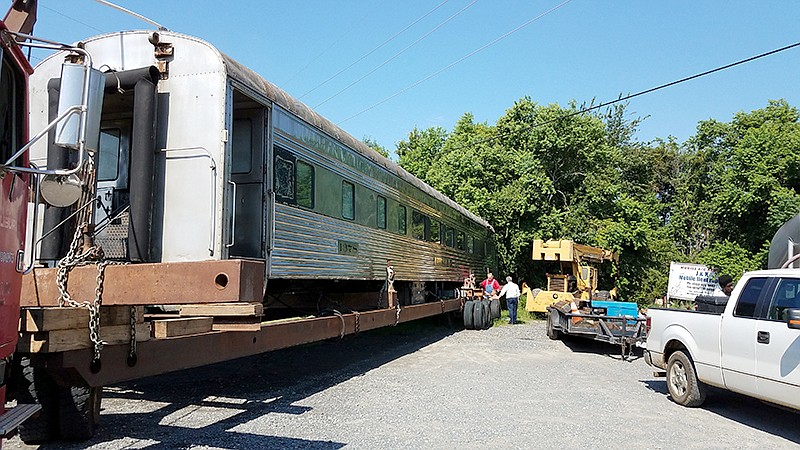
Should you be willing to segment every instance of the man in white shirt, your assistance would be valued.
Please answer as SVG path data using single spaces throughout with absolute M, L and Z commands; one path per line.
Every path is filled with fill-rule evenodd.
M 722 274 L 718 279 L 718 285 L 712 295 L 722 297 L 720 296 L 725 296 L 730 297 L 733 289 L 733 281 L 731 275 Z
M 509 313 L 509 322 L 512 324 L 516 324 L 517 320 L 517 309 L 520 292 L 519 286 L 513 282 L 511 276 L 507 276 L 506 280 L 507 282 L 502 288 L 498 296 L 499 297 L 506 296 L 506 300 Z

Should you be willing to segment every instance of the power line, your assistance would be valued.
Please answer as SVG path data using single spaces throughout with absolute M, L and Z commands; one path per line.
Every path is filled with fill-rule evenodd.
M 436 76 L 491 46 L 503 39 L 518 31 L 539 19 L 562 7 L 572 0 L 565 0 L 565 1 L 546 11 L 531 19 L 519 26 L 508 32 L 450 64 L 426 77 L 388 97 L 352 115 L 337 123 L 338 126 L 390 100 L 406 92 L 411 89 Z
M 800 41 L 792 44 L 754 56 L 747 58 L 690 76 L 625 96 L 621 96 L 617 99 L 579 110 L 548 120 L 529 125 L 530 130 L 531 129 L 595 110 L 602 108 L 640 96 L 711 74 L 736 66 L 800 46 Z M 454 149 L 459 149 L 481 144 L 497 139 L 509 136 L 510 132 L 467 143 L 467 144 L 455 147 Z
M 438 25 L 425 34 L 403 49 L 385 61 L 345 87 L 315 106 L 314 107 L 315 109 L 331 100 L 347 90 L 387 64 L 395 59 L 439 29 L 451 20 L 463 13 L 466 10 L 475 4 L 479 0 L 473 0 L 473 1 Z
M 303 72 L 317 60 L 324 55 L 328 53 L 334 47 L 354 30 L 359 28 L 359 25 L 366 20 L 370 13 L 368 11 L 362 18 L 352 23 L 351 26 L 327 47 L 291 76 L 287 80 L 283 82 L 283 86 L 287 85 Z
M 38 5 L 43 8 L 55 13 L 75 22 L 85 26 L 94 30 L 101 33 L 104 31 L 87 23 L 81 21 L 44 5 Z
M 444 1 L 399 31 L 379 45 L 368 52 L 353 62 L 307 92 L 297 98 L 301 99 L 312 92 L 323 86 L 370 55 L 386 45 L 400 35 L 447 3 L 450 0 L 444 0 Z

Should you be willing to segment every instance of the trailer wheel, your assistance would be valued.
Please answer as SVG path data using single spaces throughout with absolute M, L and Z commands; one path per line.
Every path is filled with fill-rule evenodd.
M 465 329 L 473 329 L 474 327 L 473 314 L 475 302 L 471 300 L 466 301 L 464 305 L 463 316 L 464 325 Z
M 695 369 L 692 360 L 682 351 L 676 351 L 669 357 L 667 365 L 667 384 L 670 395 L 675 402 L 686 407 L 695 407 L 700 405 L 704 402 L 706 395 L 706 388 L 697 378 Z
M 85 440 L 94 436 L 95 430 L 99 421 L 102 392 L 102 387 L 67 386 L 59 388 L 59 416 L 60 438 L 67 440 Z
M 499 299 L 495 299 L 490 302 L 491 319 L 496 319 L 500 318 L 501 314 L 501 308 L 500 301 Z
M 473 312 L 473 321 L 474 329 L 480 330 L 485 328 L 485 301 L 476 301 Z
M 39 413 L 28 419 L 19 426 L 18 431 L 21 440 L 27 444 L 34 444 L 48 441 L 57 437 L 57 416 L 58 400 L 57 393 L 58 387 L 54 380 L 44 369 L 33 367 L 29 358 L 23 356 L 20 360 L 21 376 L 18 383 L 17 398 L 18 403 L 33 403 L 40 404 L 42 408 Z
M 547 336 L 552 340 L 557 340 L 561 339 L 562 335 L 561 331 L 556 329 L 554 324 L 558 319 L 557 315 L 559 314 L 555 311 L 549 311 L 547 316 L 546 329 Z

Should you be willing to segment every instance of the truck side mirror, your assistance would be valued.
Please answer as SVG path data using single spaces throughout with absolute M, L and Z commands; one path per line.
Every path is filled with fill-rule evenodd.
M 788 309 L 786 311 L 787 322 L 788 328 L 795 329 L 800 329 L 800 308 L 794 308 Z

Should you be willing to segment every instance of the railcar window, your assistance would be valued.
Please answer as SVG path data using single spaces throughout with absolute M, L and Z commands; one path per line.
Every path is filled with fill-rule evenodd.
M 387 228 L 386 203 L 386 199 L 381 196 L 377 196 L 377 200 L 376 207 L 377 207 L 376 216 L 377 227 L 383 229 Z
M 428 235 L 428 241 L 435 243 L 441 243 L 441 223 L 435 220 L 430 220 L 430 231 Z
M 355 217 L 355 188 L 354 184 L 346 181 L 342 181 L 342 217 L 346 219 L 353 220 Z
M 296 188 L 297 204 L 307 208 L 314 208 L 314 167 L 307 163 L 298 160 L 296 166 L 296 180 L 297 184 Z
M 472 254 L 476 253 L 475 252 L 475 241 L 473 237 L 471 236 L 467 236 L 467 251 Z
M 425 224 L 427 217 L 415 210 L 412 210 L 412 224 L 411 231 L 414 238 L 421 240 L 425 240 Z
M 455 246 L 454 237 L 454 229 L 449 227 L 448 226 L 445 230 L 445 244 L 449 247 L 453 247 Z
M 274 171 L 275 175 L 275 192 L 277 196 L 286 201 L 294 201 L 295 197 L 295 174 L 294 161 L 288 159 L 276 154 Z
M 460 231 L 457 231 L 456 245 L 459 250 L 465 250 L 465 236 L 464 232 Z
M 232 144 L 231 151 L 231 173 L 242 174 L 250 173 L 252 165 L 252 143 L 251 139 L 252 127 L 251 119 L 240 119 L 233 122 Z
M 397 210 L 398 232 L 404 236 L 407 232 L 407 211 L 405 206 L 399 206 Z
M 99 152 L 97 164 L 97 175 L 98 181 L 112 181 L 117 179 L 118 174 L 120 151 L 120 129 L 106 129 L 101 131 L 99 142 Z
M 474 243 L 475 250 L 475 254 L 476 254 L 480 257 L 486 256 L 485 255 L 485 245 L 484 241 L 479 239 L 475 239 L 475 245 Z
M 737 304 L 734 311 L 734 315 L 739 317 L 752 318 L 756 318 L 756 306 L 765 284 L 768 278 L 751 278 L 747 283 L 739 297 Z
M 786 310 L 794 308 L 800 308 L 800 279 L 787 279 L 785 278 L 780 280 L 774 294 L 768 310 L 768 319 L 782 321 L 786 321 Z

